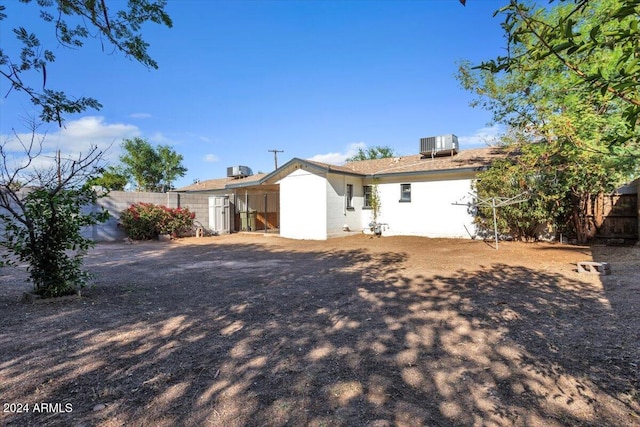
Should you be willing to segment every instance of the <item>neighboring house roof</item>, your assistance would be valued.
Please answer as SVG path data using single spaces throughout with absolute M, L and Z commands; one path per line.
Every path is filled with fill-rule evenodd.
M 175 190 L 181 192 L 186 191 L 190 192 L 205 191 L 224 190 L 227 188 L 248 185 L 259 185 L 261 180 L 266 174 L 257 174 L 241 178 L 228 177 L 206 180 L 183 187 Z

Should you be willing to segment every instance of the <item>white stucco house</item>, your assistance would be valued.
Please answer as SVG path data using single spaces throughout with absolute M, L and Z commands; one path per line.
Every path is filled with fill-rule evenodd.
M 475 232 L 472 213 L 467 207 L 454 204 L 463 201 L 469 201 L 473 182 L 480 171 L 486 169 L 496 158 L 506 156 L 502 149 L 492 147 L 461 151 L 452 155 L 437 157 L 418 155 L 352 162 L 339 166 L 295 158 L 261 179 L 261 183 L 279 185 L 280 203 L 280 235 L 287 238 L 322 240 L 368 230 L 372 219 L 371 192 L 376 187 L 380 203 L 378 222 L 383 223 L 383 235 L 410 235 L 432 237 L 470 238 Z
M 435 157 L 423 154 L 381 159 L 351 162 L 340 166 L 296 158 L 292 159 L 271 173 L 210 180 L 191 185 L 177 191 L 209 193 L 209 228 L 217 232 L 252 231 L 278 232 L 285 238 L 322 240 L 367 231 L 372 220 L 371 193 L 376 188 L 380 203 L 378 222 L 384 224 L 382 235 L 409 235 L 430 237 L 469 238 L 475 234 L 473 213 L 468 207 L 454 204 L 469 201 L 477 174 L 490 166 L 493 161 L 506 155 L 504 149 L 489 147 L 461 151 Z
M 368 231 L 373 218 L 372 194 L 378 194 L 379 208 L 377 222 L 382 224 L 382 235 L 401 235 L 448 238 L 473 238 L 477 232 L 474 222 L 475 209 L 465 204 L 474 200 L 474 185 L 479 173 L 489 168 L 497 159 L 516 158 L 520 153 L 512 148 L 494 147 L 460 150 L 456 135 L 450 134 L 420 139 L 419 154 L 389 158 L 349 162 L 343 165 L 336 165 L 298 158 L 294 158 L 272 172 L 254 174 L 248 166 L 234 166 L 227 168 L 227 177 L 202 181 L 176 190 L 178 206 L 181 193 L 194 193 L 208 202 L 208 209 L 202 209 L 208 216 L 208 223 L 202 225 L 213 233 L 252 232 L 277 233 L 286 238 L 323 240 Z M 637 239 L 640 226 L 640 178 L 608 196 L 607 203 L 601 203 L 598 218 L 604 218 L 604 222 L 594 229 L 600 238 Z M 586 220 L 595 221 L 595 213 L 591 212 Z

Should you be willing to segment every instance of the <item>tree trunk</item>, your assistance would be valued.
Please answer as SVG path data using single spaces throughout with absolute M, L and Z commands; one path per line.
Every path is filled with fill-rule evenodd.
M 605 196 L 603 192 L 599 192 L 596 196 L 594 201 L 591 207 L 593 213 L 594 221 L 596 229 L 598 229 L 604 224 L 605 214 Z
M 592 222 L 589 217 L 589 209 L 592 203 L 590 194 L 580 194 L 572 193 L 572 221 L 576 234 L 577 240 L 579 244 L 585 244 L 591 236 L 591 229 Z

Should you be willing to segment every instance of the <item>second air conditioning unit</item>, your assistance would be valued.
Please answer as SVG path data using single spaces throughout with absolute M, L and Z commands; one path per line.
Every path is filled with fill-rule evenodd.
M 422 138 L 420 140 L 420 154 L 427 156 L 433 156 L 431 157 L 446 155 L 453 155 L 457 153 L 459 148 L 457 135 L 452 134 Z
M 227 177 L 239 178 L 243 178 L 252 175 L 252 170 L 247 166 L 233 166 L 227 168 Z

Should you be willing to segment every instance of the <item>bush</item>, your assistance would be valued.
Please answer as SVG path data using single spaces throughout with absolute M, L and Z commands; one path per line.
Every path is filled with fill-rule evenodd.
M 33 284 L 35 293 L 46 298 L 72 294 L 85 285 L 90 276 L 88 272 L 82 270 L 82 260 L 88 249 L 93 246 L 94 242 L 82 236 L 82 228 L 105 221 L 109 216 L 107 211 L 83 213 L 84 207 L 95 203 L 97 196 L 93 191 L 87 188 L 69 190 L 58 188 L 40 188 L 31 191 L 21 200 L 22 222 L 6 214 L 0 216 L 6 230 L 0 245 L 9 250 L 0 264 L 12 265 L 16 263 L 8 255 L 13 254 L 22 262 L 28 262 L 29 279 Z
M 169 208 L 165 206 L 156 205 L 149 203 L 138 203 L 130 206 L 128 209 L 121 213 L 120 222 L 130 239 L 141 240 L 155 239 L 161 234 L 169 234 L 175 237 L 192 229 L 195 213 L 190 212 L 188 208 Z

